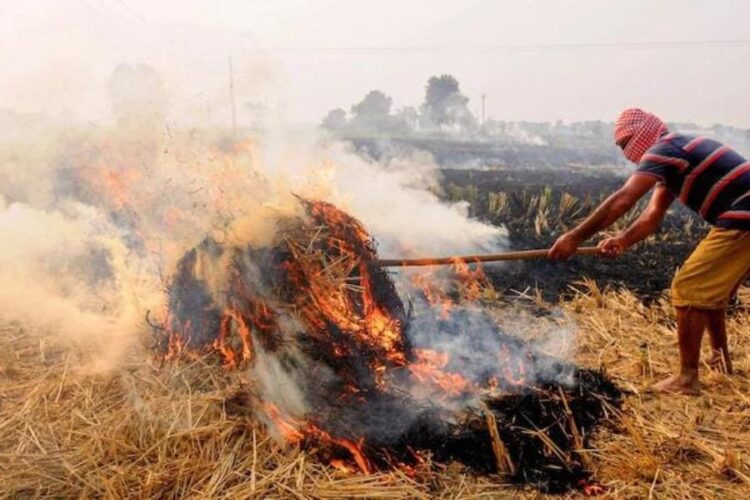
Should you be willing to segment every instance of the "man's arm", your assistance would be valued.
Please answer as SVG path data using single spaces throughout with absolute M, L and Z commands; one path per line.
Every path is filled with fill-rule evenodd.
M 549 258 L 555 260 L 564 260 L 574 253 L 580 244 L 598 232 L 608 227 L 631 209 L 637 201 L 655 185 L 658 179 L 650 175 L 633 174 L 620 189 L 611 195 L 587 218 L 577 227 L 559 237 L 549 252 Z
M 615 237 L 602 241 L 599 246 L 606 255 L 612 257 L 618 256 L 622 251 L 631 246 L 636 244 L 655 232 L 663 220 L 667 210 L 676 197 L 663 184 L 659 184 L 655 189 L 648 206 L 640 216 L 627 228 L 622 231 Z

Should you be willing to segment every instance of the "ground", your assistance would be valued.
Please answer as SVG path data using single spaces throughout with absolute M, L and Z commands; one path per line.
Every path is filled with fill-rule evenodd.
M 54 332 L 27 331 L 23 325 L 5 321 L 0 329 L 0 467 L 4 497 L 235 497 L 262 496 L 315 498 L 380 497 L 538 497 L 537 491 L 511 488 L 495 477 L 472 477 L 457 467 L 437 468 L 413 477 L 397 472 L 364 476 L 344 473 L 312 461 L 304 452 L 279 446 L 267 436 L 260 425 L 236 411 L 243 381 L 239 373 L 219 370 L 198 360 L 180 365 L 160 365 L 137 345 L 116 370 L 96 374 L 88 369 L 92 349 L 84 345 L 61 342 Z M 645 388 L 669 373 L 676 360 L 673 314 L 666 300 L 657 300 L 646 306 L 629 291 L 601 291 L 592 283 L 581 283 L 575 296 L 558 306 L 577 327 L 577 361 L 585 366 L 602 367 L 630 394 L 622 415 L 614 416 L 612 425 L 598 434 L 590 454 L 600 481 L 606 486 L 609 495 L 619 497 L 738 497 L 750 489 L 750 362 L 745 335 L 750 329 L 750 312 L 742 310 L 733 313 L 729 322 L 730 343 L 737 374 L 728 377 L 703 368 L 704 390 L 702 397 L 649 395 Z M 742 289 L 741 298 L 750 301 L 750 290 Z
M 458 466 L 441 467 L 434 464 L 413 476 L 399 471 L 365 476 L 346 473 L 314 461 L 308 454 L 280 446 L 266 434 L 261 424 L 247 416 L 243 396 L 248 384 L 241 372 L 223 370 L 199 360 L 177 364 L 156 362 L 149 348 L 149 333 L 145 328 L 115 368 L 104 369 L 95 363 L 97 347 L 86 342 L 64 340 L 54 331 L 38 331 L 8 319 L 0 321 L 0 498 L 61 497 L 188 497 L 413 498 L 540 497 L 538 491 L 507 486 L 499 477 L 474 477 Z M 575 332 L 574 360 L 582 366 L 604 369 L 628 393 L 622 412 L 594 437 L 590 461 L 608 496 L 635 498 L 738 497 L 750 491 L 750 360 L 747 335 L 750 330 L 750 311 L 739 306 L 728 321 L 729 340 L 736 373 L 730 377 L 702 368 L 703 394 L 699 397 L 651 395 L 645 389 L 670 374 L 678 358 L 673 313 L 664 292 L 673 271 L 703 230 L 677 212 L 667 221 L 666 230 L 618 263 L 583 259 L 551 266 L 496 267 L 489 273 L 501 293 L 493 305 L 502 324 L 512 333 L 534 335 L 533 322 L 561 323 Z M 587 197 L 598 200 L 617 180 L 585 180 L 547 189 L 544 176 L 533 182 L 519 174 L 524 189 L 516 189 L 507 173 L 483 174 L 456 172 L 447 177 L 445 197 L 467 200 L 474 215 L 497 224 L 510 224 L 511 242 L 516 248 L 542 246 L 585 211 Z M 740 303 L 750 304 L 750 288 L 740 290 Z M 515 193 L 514 198 L 497 198 L 500 192 Z M 566 191 L 579 201 L 564 201 Z

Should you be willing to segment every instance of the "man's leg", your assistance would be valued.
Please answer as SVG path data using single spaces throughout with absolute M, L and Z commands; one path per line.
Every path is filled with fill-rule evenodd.
M 728 374 L 733 374 L 732 366 L 728 348 L 725 321 L 725 310 L 711 310 L 707 311 L 707 327 L 711 341 L 712 349 L 712 357 L 710 362 L 711 366 L 718 370 Z
M 744 231 L 714 227 L 699 244 L 677 273 L 672 284 L 672 301 L 677 311 L 678 333 L 680 348 L 680 373 L 653 386 L 654 390 L 692 394 L 699 393 L 698 372 L 701 339 L 704 331 L 708 326 L 712 346 L 727 369 L 731 371 L 726 335 L 724 314 L 730 297 L 740 282 L 739 277 L 746 276 L 750 270 L 750 231 Z
M 652 386 L 653 390 L 661 392 L 670 392 L 696 395 L 700 393 L 700 386 L 698 376 L 698 371 L 700 352 L 700 347 L 703 334 L 708 322 L 710 311 L 687 307 L 676 307 L 677 317 L 677 326 L 680 355 L 680 369 L 679 374 L 668 378 Z

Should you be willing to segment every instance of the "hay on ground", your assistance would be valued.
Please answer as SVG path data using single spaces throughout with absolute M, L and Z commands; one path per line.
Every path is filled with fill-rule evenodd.
M 447 497 L 454 498 L 519 494 L 518 490 L 494 478 L 476 478 L 458 466 L 439 467 L 429 463 L 411 476 L 399 471 L 362 476 L 319 464 L 297 449 L 286 449 L 270 439 L 260 424 L 237 410 L 247 383 L 238 372 L 218 370 L 200 360 L 161 366 L 150 358 L 146 348 L 135 347 L 123 364 L 111 373 L 92 373 L 86 369 L 95 354 L 88 347 L 64 341 L 51 332 L 27 331 L 23 325 L 5 321 L 0 326 L 0 497 L 180 497 L 393 498 Z M 579 285 L 580 294 L 561 306 L 577 324 L 577 362 L 585 366 L 602 367 L 632 394 L 615 420 L 617 428 L 600 432 L 587 454 L 600 480 L 614 497 L 737 497 L 750 491 L 750 360 L 746 337 L 750 330 L 750 311 L 738 310 L 728 320 L 730 345 L 737 374 L 728 376 L 703 369 L 704 393 L 699 398 L 655 396 L 645 392 L 648 385 L 667 375 L 678 359 L 673 314 L 666 299 L 646 306 L 627 291 L 599 291 L 592 282 Z M 750 289 L 740 292 L 744 303 L 750 303 Z M 538 497 L 540 493 L 527 489 L 521 496 Z

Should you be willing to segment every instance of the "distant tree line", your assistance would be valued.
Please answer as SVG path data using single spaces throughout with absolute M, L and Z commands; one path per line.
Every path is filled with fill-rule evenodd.
M 453 137 L 457 140 L 471 140 L 490 141 L 496 144 L 525 144 L 537 146 L 559 146 L 600 150 L 612 153 L 613 122 L 594 120 L 565 123 L 560 120 L 553 122 L 507 121 L 488 119 L 482 123 L 469 110 L 469 98 L 462 93 L 458 80 L 450 74 L 430 77 L 425 85 L 423 101 L 418 107 L 406 106 L 393 111 L 393 99 L 382 91 L 375 89 L 369 92 L 358 102 L 350 106 L 349 111 L 339 107 L 330 111 L 321 122 L 321 127 L 341 136 L 368 138 L 387 137 L 409 139 L 415 139 L 437 135 L 442 138 Z M 694 134 L 711 136 L 737 147 L 750 156 L 750 130 L 716 124 L 709 127 L 703 127 L 690 123 L 672 123 L 670 129 Z
M 322 121 L 322 127 L 335 132 L 360 134 L 379 133 L 402 135 L 418 131 L 470 133 L 476 131 L 478 126 L 477 120 L 468 107 L 469 99 L 461 92 L 458 80 L 452 75 L 431 76 L 426 85 L 424 100 L 418 109 L 410 105 L 392 112 L 392 98 L 379 90 L 373 90 L 366 94 L 361 101 L 352 105 L 348 114 L 343 108 L 332 109 Z
M 469 109 L 469 98 L 462 93 L 459 82 L 453 75 L 444 74 L 429 78 L 425 86 L 423 102 L 417 107 L 407 106 L 394 111 L 392 98 L 379 89 L 371 90 L 358 102 L 350 106 L 349 111 L 339 108 L 329 111 L 320 124 L 323 128 L 342 136 L 367 137 L 379 136 L 399 137 L 430 136 L 435 134 L 463 138 L 484 138 L 502 142 L 547 145 L 563 139 L 567 144 L 572 140 L 582 140 L 590 142 L 611 145 L 612 123 L 600 121 L 590 121 L 565 124 L 559 120 L 555 123 L 522 121 L 510 122 L 489 119 L 482 124 Z

